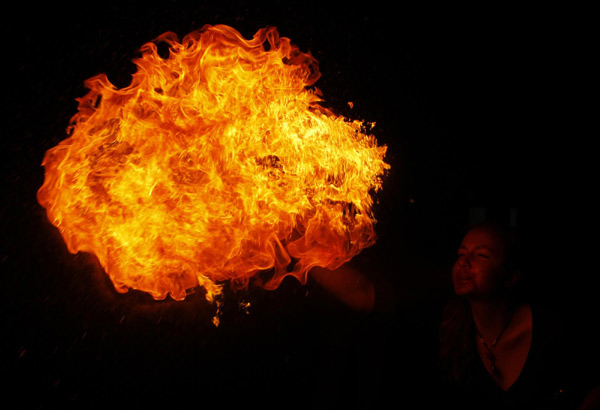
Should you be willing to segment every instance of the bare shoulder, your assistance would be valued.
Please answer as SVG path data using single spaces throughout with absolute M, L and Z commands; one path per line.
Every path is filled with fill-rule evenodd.
M 518 343 L 531 338 L 533 327 L 533 316 L 531 306 L 528 304 L 522 304 L 516 308 L 514 315 L 513 322 L 509 329 L 506 330 L 511 334 L 506 338 Z

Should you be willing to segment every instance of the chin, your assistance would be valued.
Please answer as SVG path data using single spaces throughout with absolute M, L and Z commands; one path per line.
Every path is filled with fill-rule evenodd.
M 462 284 L 458 283 L 460 284 L 454 284 L 454 291 L 457 296 L 468 296 L 474 293 L 475 293 L 473 288 L 470 283 L 466 284 Z

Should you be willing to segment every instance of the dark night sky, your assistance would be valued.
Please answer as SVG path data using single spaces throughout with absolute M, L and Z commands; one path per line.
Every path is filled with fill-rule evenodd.
M 129 2 L 68 8 L 18 6 L 3 19 L 4 57 L 10 69 L 4 85 L 5 129 L 2 141 L 2 181 L 8 194 L 2 204 L 2 275 L 0 286 L 2 305 L 2 364 L 13 377 L 10 391 L 35 402 L 49 404 L 100 402 L 138 403 L 144 400 L 198 405 L 208 396 L 222 404 L 259 402 L 265 405 L 292 403 L 358 402 L 369 386 L 364 375 L 367 353 L 381 346 L 384 332 L 367 318 L 349 312 L 316 286 L 287 281 L 274 293 L 254 289 L 232 297 L 252 301 L 250 315 L 236 309 L 236 302 L 227 307 L 218 330 L 209 325 L 211 310 L 197 294 L 182 303 L 153 301 L 136 292 L 118 296 L 90 257 L 70 255 L 34 197 L 43 180 L 42 154 L 66 137 L 65 129 L 77 106 L 75 99 L 85 93 L 82 81 L 103 71 L 117 86 L 126 86 L 135 67 L 131 62 L 139 46 L 168 30 L 182 36 L 207 24 L 230 24 L 248 38 L 268 24 L 319 60 L 322 77 L 317 83 L 330 107 L 343 115 L 374 122 L 378 142 L 388 145 L 391 168 L 376 208 L 378 243 L 356 259 L 408 296 L 400 302 L 411 319 L 407 334 L 429 326 L 426 318 L 449 293 L 449 271 L 461 231 L 475 207 L 504 220 L 515 209 L 518 228 L 523 231 L 535 286 L 543 300 L 596 317 L 595 280 L 587 265 L 595 247 L 582 234 L 596 223 L 590 192 L 596 188 L 588 164 L 590 135 L 579 126 L 590 110 L 581 104 L 586 91 L 585 25 L 561 10 L 414 10 L 405 6 L 393 10 L 376 2 L 353 6 L 336 2 L 302 2 L 302 7 L 279 2 L 259 6 L 244 1 L 193 4 L 174 1 L 141 7 Z M 399 379 L 405 383 L 411 370 L 428 367 L 402 357 Z M 432 356 L 416 336 L 403 347 L 416 350 L 416 357 Z

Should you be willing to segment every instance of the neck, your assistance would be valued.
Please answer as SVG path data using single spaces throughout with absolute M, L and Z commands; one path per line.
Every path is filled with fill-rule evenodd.
M 504 298 L 484 300 L 469 300 L 471 307 L 474 321 L 477 328 L 485 340 L 492 342 L 497 337 L 507 324 L 511 317 L 514 311 L 514 307 Z

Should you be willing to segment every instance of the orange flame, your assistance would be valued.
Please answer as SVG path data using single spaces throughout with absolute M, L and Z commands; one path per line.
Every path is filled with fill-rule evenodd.
M 260 29 L 250 41 L 228 25 L 206 26 L 178 41 L 174 33 L 166 33 L 141 48 L 142 56 L 134 61 L 138 68 L 129 86 L 117 90 L 103 73 L 84 82 L 90 91 L 82 98 L 67 130 L 70 136 L 44 155 L 45 182 L 38 192 L 38 201 L 46 209 L 49 220 L 59 229 L 70 251 L 94 253 L 120 293 L 132 288 L 150 293 L 156 299 L 184 299 L 189 290 L 202 285 L 210 302 L 220 295 L 225 281 L 242 288 L 268 270 L 272 275 L 260 283 L 267 289 L 275 289 L 286 275 L 293 275 L 304 283 L 308 270 L 315 266 L 335 269 L 375 242 L 372 192 L 381 189 L 381 177 L 390 166 L 384 162 L 386 147 L 380 147 L 361 121 L 350 121 L 321 106 L 321 92 L 312 86 L 320 75 L 315 58 L 301 51 L 273 28 Z M 170 57 L 162 58 L 156 50 L 158 40 L 170 45 Z

